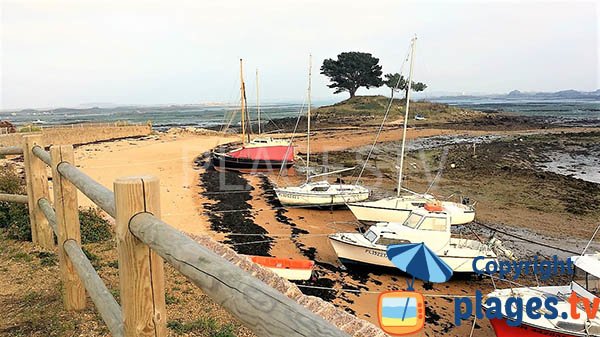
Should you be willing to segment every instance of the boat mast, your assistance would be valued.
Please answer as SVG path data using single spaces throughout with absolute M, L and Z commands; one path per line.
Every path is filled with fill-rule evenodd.
M 411 59 L 410 63 L 410 67 L 408 81 L 408 90 L 406 96 L 406 101 L 403 131 L 402 144 L 400 158 L 399 173 L 397 189 L 397 196 L 399 197 L 401 193 L 401 188 L 403 173 L 403 167 L 405 146 L 406 140 L 407 126 L 409 111 L 410 99 L 410 95 L 412 83 L 413 69 L 414 64 L 416 43 L 417 37 L 415 36 L 412 40 L 410 57 Z
M 306 172 L 306 179 L 308 183 L 310 175 L 309 167 L 310 161 L 310 137 L 311 115 L 311 93 L 312 71 L 312 53 L 309 56 L 309 72 L 308 70 L 309 75 L 308 80 L 309 78 L 308 85 L 308 99 L 307 122 L 307 151 Z
M 262 132 L 261 131 L 261 113 L 260 109 L 259 92 L 259 82 L 258 67 L 256 70 L 256 85 L 257 105 L 257 112 L 258 128 L 258 132 L 259 136 Z
M 241 118 L 242 140 L 242 144 L 245 145 L 246 141 L 246 121 L 247 123 L 246 116 L 246 104 L 245 85 L 243 77 L 243 61 L 244 60 L 240 59 L 240 78 L 241 84 L 240 88 L 241 94 Z M 247 140 L 249 143 L 250 139 L 250 135 L 248 132 L 247 136 Z

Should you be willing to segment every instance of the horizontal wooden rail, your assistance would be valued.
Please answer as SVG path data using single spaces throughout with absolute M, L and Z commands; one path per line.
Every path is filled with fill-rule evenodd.
M 7 146 L 9 147 L 4 147 L 0 148 L 0 155 L 16 155 L 23 154 L 23 148 L 20 146 Z
M 131 219 L 129 227 L 133 234 L 199 287 L 210 297 L 217 302 L 259 336 L 284 336 L 288 337 L 305 336 L 340 336 L 349 336 L 319 316 L 249 274 L 149 213 L 139 213 Z
M 35 224 L 40 223 L 40 228 L 52 229 L 59 239 L 59 252 L 63 252 L 61 263 L 71 263 L 71 275 L 61 268 L 62 285 L 68 285 L 72 275 L 77 274 L 113 336 L 162 336 L 166 334 L 162 264 L 161 258 L 165 260 L 250 329 L 259 336 L 312 337 L 348 337 L 347 334 L 287 296 L 269 286 L 169 225 L 160 219 L 158 189 L 158 180 L 152 177 L 140 177 L 140 183 L 129 178 L 115 181 L 115 193 L 98 183 L 73 165 L 72 147 L 51 147 L 51 153 L 44 150 L 39 136 L 26 136 L 23 146 L 29 179 L 28 184 L 37 186 L 37 193 L 28 193 L 29 207 L 37 212 Z M 77 209 L 74 189 L 65 189 L 66 181 L 73 185 L 120 224 L 123 236 L 118 237 L 120 283 L 123 309 L 115 300 L 85 255 L 79 243 L 79 234 L 74 232 L 72 237 L 65 236 L 79 224 L 65 211 Z M 59 187 L 64 193 L 55 193 L 55 199 L 61 200 L 56 213 L 47 198 L 48 189 L 44 163 L 52 168 L 54 192 Z M 78 310 L 78 306 L 72 305 L 65 296 L 65 307 Z M 120 201 L 118 214 L 115 200 Z M 135 263 L 126 263 L 132 256 Z
M 32 148 L 33 155 L 34 154 L 35 155 L 46 164 L 51 167 L 51 158 L 50 153 L 44 150 L 41 146 L 37 145 Z
M 9 194 L 0 193 L 0 201 L 23 203 L 27 204 L 28 202 L 28 197 L 27 195 Z
M 63 246 L 77 273 L 82 280 L 86 290 L 90 296 L 98 312 L 109 329 L 113 337 L 124 337 L 123 322 L 121 308 L 114 298 L 85 255 L 83 251 L 76 241 L 72 240 L 66 240 Z
M 58 232 L 56 216 L 55 212 L 50 203 L 47 199 L 43 198 L 42 198 L 38 200 L 38 205 L 42 211 L 45 216 L 55 235 L 57 235 Z
M 57 169 L 60 174 L 74 185 L 85 195 L 113 218 L 116 216 L 114 197 L 113 192 L 97 182 L 71 164 L 66 162 L 63 162 L 58 165 Z M 51 167 L 51 159 L 50 154 L 39 146 L 35 146 L 32 151 L 35 155 Z
M 87 291 L 95 305 L 98 312 L 108 327 L 113 337 L 124 337 L 123 326 L 123 321 L 121 312 L 121 308 L 99 276 L 81 248 L 75 240 L 66 240 L 63 246 L 77 273 L 81 279 Z M 50 203 L 47 199 L 42 198 L 37 203 L 46 217 L 54 232 L 58 237 L 56 218 L 56 214 Z
M 59 173 L 73 184 L 85 195 L 104 211 L 112 217 L 115 218 L 116 214 L 115 207 L 114 195 L 112 191 L 97 182 L 71 164 L 66 162 L 62 162 L 57 169 Z

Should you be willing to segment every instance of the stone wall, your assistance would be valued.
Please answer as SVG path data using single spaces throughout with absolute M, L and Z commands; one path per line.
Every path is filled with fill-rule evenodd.
M 196 241 L 252 275 L 310 310 L 349 335 L 355 337 L 387 337 L 388 335 L 375 325 L 359 318 L 317 297 L 304 295 L 296 285 L 282 278 L 273 272 L 254 263 L 248 258 L 238 254 L 228 247 L 218 242 L 207 236 L 199 236 L 187 234 Z
M 60 127 L 45 128 L 38 132 L 15 133 L 0 135 L 0 146 L 18 146 L 22 145 L 22 138 L 24 135 L 37 134 L 43 134 L 45 145 L 58 144 L 83 144 L 116 139 L 149 135 L 152 131 L 151 126 L 147 125 L 134 125 L 116 126 L 112 125 L 92 126 L 88 126 L 83 124 Z

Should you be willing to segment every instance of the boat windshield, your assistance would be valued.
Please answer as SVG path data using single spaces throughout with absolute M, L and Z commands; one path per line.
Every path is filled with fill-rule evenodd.
M 591 274 L 590 274 L 579 268 L 575 268 L 574 281 L 575 282 L 592 294 L 598 298 L 600 295 L 600 278 Z
M 312 188 L 311 191 L 319 192 L 323 192 L 328 191 L 330 186 L 324 185 L 326 186 L 317 186 Z
M 440 231 L 445 231 L 446 229 L 446 220 L 445 218 L 433 217 L 427 217 L 421 224 L 418 228 L 419 229 L 425 230 Z
M 411 228 L 416 228 L 420 221 L 421 221 L 423 217 L 424 216 L 413 213 L 411 213 L 408 218 L 407 218 L 403 224 L 404 225 Z
M 368 230 L 364 235 L 365 238 L 372 243 L 377 239 L 377 234 L 370 230 Z

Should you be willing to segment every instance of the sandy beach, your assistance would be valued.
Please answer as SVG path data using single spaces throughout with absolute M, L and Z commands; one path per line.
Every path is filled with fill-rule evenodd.
M 151 136 L 140 139 L 126 139 L 81 146 L 76 148 L 75 153 L 77 166 L 100 183 L 112 190 L 112 184 L 117 177 L 137 175 L 154 175 L 160 177 L 162 216 L 164 220 L 184 231 L 194 234 L 203 233 L 206 228 L 202 226 L 207 221 L 201 208 L 203 204 L 199 198 L 197 186 L 199 177 L 197 170 L 194 166 L 194 160 L 202 153 L 210 150 L 220 144 L 237 140 L 237 137 L 205 136 L 183 133 L 181 134 L 162 134 L 158 136 Z M 92 202 L 80 192 L 79 197 L 80 206 L 91 206 Z
M 183 231 L 194 234 L 207 234 L 229 245 L 240 253 L 295 258 L 308 258 L 317 261 L 316 278 L 301 284 L 303 292 L 326 299 L 363 319 L 377 323 L 376 298 L 381 291 L 403 289 L 405 276 L 397 272 L 368 269 L 346 270 L 338 263 L 337 258 L 327 239 L 327 234 L 343 231 L 356 231 L 357 225 L 349 210 L 282 209 L 278 203 L 272 190 L 273 184 L 296 184 L 304 178 L 292 172 L 283 180 L 275 174 L 252 174 L 224 173 L 225 182 L 237 184 L 233 192 L 224 192 L 216 172 L 207 171 L 200 162 L 194 162 L 198 156 L 220 144 L 238 141 L 238 136 L 228 137 L 188 134 L 163 133 L 140 139 L 128 139 L 81 146 L 76 149 L 76 160 L 82 170 L 109 188 L 116 177 L 128 175 L 152 174 L 161 178 L 161 201 L 164 220 Z M 470 330 L 472 322 L 464 322 L 459 328 L 453 324 L 454 310 L 452 297 L 436 297 L 440 295 L 468 295 L 479 289 L 485 292 L 493 289 L 491 281 L 466 277 L 440 285 L 426 286 L 417 281 L 416 289 L 431 297 L 427 298 L 427 329 L 420 335 L 433 336 L 466 336 Z M 340 153 L 371 144 L 374 134 L 364 130 L 316 132 L 312 139 L 313 152 Z M 544 228 L 520 225 L 532 216 L 526 211 L 519 210 L 506 217 L 507 212 L 489 200 L 478 207 L 478 221 L 502 223 L 510 230 L 517 230 L 513 226 L 520 226 L 519 235 L 536 237 Z M 445 135 L 477 136 L 486 135 L 512 136 L 537 134 L 590 132 L 599 129 L 589 128 L 549 129 L 548 130 L 492 131 L 471 131 L 444 129 L 410 129 L 408 139 Z M 398 141 L 401 133 L 393 129 L 383 132 L 380 141 L 384 143 Z M 477 336 L 493 336 L 488 320 L 476 324 Z M 556 223 L 562 221 L 554 214 L 548 214 L 537 222 Z M 515 249 L 524 254 L 532 254 L 538 248 L 527 245 Z M 471 226 L 481 234 L 486 234 L 485 228 L 469 225 L 459 230 L 468 232 Z M 305 140 L 299 136 L 296 143 L 300 153 L 304 152 Z M 556 239 L 551 236 L 537 236 L 540 240 L 551 243 Z M 419 186 L 426 182 L 413 178 L 407 182 Z M 314 286 L 346 290 L 337 291 L 308 288 Z M 90 205 L 85 196 L 81 196 L 80 205 Z M 575 222 L 584 223 L 586 218 L 573 217 Z M 583 236 L 588 234 L 589 229 L 582 230 Z M 450 184 L 442 183 L 442 190 Z

